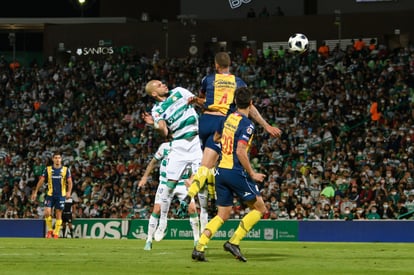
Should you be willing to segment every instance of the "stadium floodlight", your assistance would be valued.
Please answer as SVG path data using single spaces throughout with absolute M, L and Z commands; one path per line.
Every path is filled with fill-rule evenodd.
M 80 7 L 81 13 L 81 17 L 84 17 L 84 8 L 86 4 L 86 0 L 77 0 L 78 3 Z

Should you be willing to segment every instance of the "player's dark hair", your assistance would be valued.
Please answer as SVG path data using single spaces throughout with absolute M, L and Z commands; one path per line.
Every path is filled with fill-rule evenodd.
M 62 156 L 62 153 L 59 151 L 54 151 L 52 157 L 58 155 Z
M 242 87 L 235 90 L 235 101 L 238 108 L 245 109 L 250 105 L 252 98 L 252 93 L 250 89 L 246 87 Z
M 215 57 L 215 61 L 218 65 L 221 68 L 225 68 L 229 67 L 231 63 L 231 59 L 228 53 L 226 52 L 218 52 Z

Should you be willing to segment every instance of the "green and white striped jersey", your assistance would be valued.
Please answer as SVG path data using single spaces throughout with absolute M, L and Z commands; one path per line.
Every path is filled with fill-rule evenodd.
M 159 182 L 161 183 L 165 183 L 167 182 L 166 173 L 166 166 L 168 162 L 167 156 L 171 150 L 171 143 L 169 142 L 165 142 L 161 144 L 156 152 L 155 151 L 154 157 L 156 160 L 160 162 L 160 166 L 159 171 L 160 175 L 159 176 Z
M 152 109 L 151 113 L 155 123 L 157 123 L 161 120 L 165 121 L 170 132 L 174 140 L 191 138 L 198 134 L 198 115 L 192 105 L 188 103 L 188 99 L 194 96 L 190 91 L 181 87 L 178 87 L 171 90 L 170 94 L 166 100 L 161 102 L 157 102 Z

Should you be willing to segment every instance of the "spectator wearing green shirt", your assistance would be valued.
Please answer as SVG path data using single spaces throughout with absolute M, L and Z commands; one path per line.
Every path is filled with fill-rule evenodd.
M 381 219 L 380 215 L 377 212 L 377 208 L 376 206 L 372 206 L 370 210 L 366 217 L 369 220 L 377 219 Z
M 269 47 L 265 49 L 263 53 L 265 58 L 267 59 L 270 58 L 270 59 L 273 58 L 274 52 L 271 46 L 267 46 Z
M 408 212 L 410 212 L 414 211 L 414 189 L 410 191 L 409 194 L 407 201 L 405 203 L 405 207 L 407 208 Z
M 285 50 L 282 45 L 281 45 L 278 50 L 277 52 L 277 56 L 280 58 L 284 58 L 285 54 Z
M 341 195 L 346 195 L 349 189 L 349 181 L 342 176 L 341 177 L 338 181 L 339 181 L 338 188 L 338 193 L 339 191 Z
M 335 196 L 336 187 L 334 183 L 331 183 L 324 187 L 321 192 L 321 195 L 323 195 L 332 202 Z
M 351 210 L 350 207 L 345 207 L 344 211 L 340 213 L 340 219 L 344 220 L 351 221 L 354 219 L 354 215 Z

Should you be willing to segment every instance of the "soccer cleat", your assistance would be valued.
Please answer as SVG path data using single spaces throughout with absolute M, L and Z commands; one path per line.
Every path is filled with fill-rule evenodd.
M 196 248 L 194 248 L 192 254 L 192 259 L 196 261 L 205 262 L 207 262 L 207 259 L 205 257 L 205 253 L 201 251 L 196 250 Z
M 153 242 L 147 241 L 144 247 L 144 250 L 148 251 L 152 250 L 152 243 Z
M 165 236 L 166 234 L 166 230 L 163 230 L 158 227 L 155 232 L 154 235 L 154 240 L 158 242 L 162 240 Z
M 53 231 L 51 230 L 47 232 L 46 237 L 47 238 L 52 238 L 53 236 Z
M 60 238 L 59 237 L 59 235 L 57 234 L 53 234 L 53 238 L 56 239 Z
M 247 260 L 243 255 L 240 250 L 239 246 L 237 245 L 231 244 L 228 240 L 223 246 L 224 250 L 229 252 L 239 260 L 245 262 L 247 262 Z

